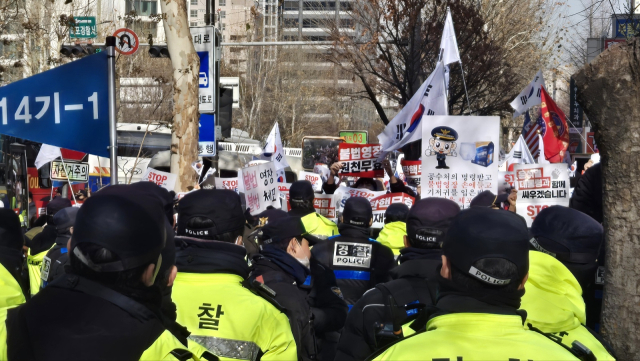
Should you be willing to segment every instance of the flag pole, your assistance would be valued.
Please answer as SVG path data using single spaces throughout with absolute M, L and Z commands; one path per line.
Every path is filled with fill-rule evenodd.
M 64 173 L 65 171 L 65 176 L 67 179 L 69 186 L 69 188 L 72 194 L 72 196 L 74 203 L 77 203 L 70 179 L 69 180 L 67 169 L 63 158 L 61 154 L 60 158 L 63 166 Z
M 472 110 L 471 108 L 469 96 L 466 83 L 462 61 L 460 56 L 460 59 L 459 59 L 462 77 L 465 92 L 467 100 L 467 102 L 469 110 L 469 115 L 472 115 Z M 452 11 L 450 11 L 450 7 L 447 7 L 447 12 L 448 14 Z M 453 20 L 451 16 L 451 22 L 453 25 Z M 456 40 L 456 44 L 457 46 L 457 42 Z

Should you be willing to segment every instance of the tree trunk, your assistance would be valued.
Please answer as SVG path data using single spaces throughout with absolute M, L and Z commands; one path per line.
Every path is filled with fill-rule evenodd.
M 613 347 L 619 360 L 640 360 L 640 334 L 637 329 L 640 324 L 640 234 L 640 184 L 634 181 L 640 177 L 640 38 L 633 41 L 614 46 L 605 51 L 589 64 L 585 66 L 574 76 L 577 88 L 578 100 L 594 126 L 597 144 L 600 150 L 603 173 L 603 208 L 606 249 L 605 289 L 601 319 L 603 336 Z
M 193 46 L 189 28 L 186 0 L 160 0 L 164 28 L 173 71 L 173 93 L 174 107 L 173 111 L 171 172 L 179 175 L 175 188 L 178 193 L 191 189 L 197 182 L 197 176 L 191 167 L 191 163 L 198 158 L 198 133 L 199 125 L 198 98 L 199 58 Z

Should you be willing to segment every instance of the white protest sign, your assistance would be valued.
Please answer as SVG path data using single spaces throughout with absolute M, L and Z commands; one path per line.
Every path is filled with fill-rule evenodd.
M 422 197 L 439 197 L 451 199 L 459 204 L 461 208 L 468 208 L 471 201 L 478 193 L 488 190 L 496 194 L 498 185 L 498 164 L 494 160 L 494 154 L 497 158 L 497 147 L 499 140 L 500 118 L 492 116 L 429 116 L 423 118 L 421 185 Z
M 339 219 L 342 214 L 345 204 L 348 199 L 352 197 L 361 197 L 366 198 L 371 201 L 373 199 L 379 196 L 386 194 L 386 191 L 372 191 L 365 189 L 357 189 L 340 186 L 333 194 L 332 202 L 335 207 L 336 215 L 336 219 Z
M 373 212 L 373 221 L 372 228 L 381 229 L 384 227 L 385 217 L 385 213 L 387 209 L 391 204 L 398 203 L 402 203 L 406 204 L 410 209 L 415 202 L 415 198 L 408 195 L 404 193 L 392 193 L 376 197 L 370 200 Z
M 310 182 L 312 184 L 314 192 L 321 192 L 322 190 L 322 185 L 323 183 L 321 175 L 316 173 L 304 171 L 300 171 L 299 174 L 299 180 L 306 180 Z
M 508 193 L 507 190 L 514 189 L 515 187 L 515 172 L 511 171 L 499 171 L 498 176 L 498 191 L 497 195 L 501 194 Z
M 159 171 L 152 168 L 147 168 L 144 174 L 143 173 L 142 181 L 147 181 L 152 182 L 170 191 L 173 191 L 177 180 L 177 175 L 175 174 Z
M 337 222 L 336 210 L 335 205 L 332 201 L 334 195 L 323 194 L 315 195 L 314 202 L 314 207 L 317 213 L 332 221 Z
M 516 164 L 514 168 L 515 178 L 515 185 L 518 192 L 518 196 L 516 206 L 517 213 L 526 219 L 529 228 L 541 210 L 553 205 L 569 206 L 570 190 L 569 177 L 566 163 L 556 163 L 554 164 Z
M 291 210 L 289 202 L 289 192 L 291 185 L 291 183 L 278 183 L 278 188 L 280 192 L 281 208 L 287 212 Z
M 215 185 L 216 189 L 221 189 L 232 190 L 236 192 L 237 193 L 239 193 L 238 182 L 238 177 L 233 177 L 235 178 L 216 178 L 215 181 Z
M 277 174 L 273 162 L 266 162 L 242 169 L 246 207 L 250 210 L 250 214 L 255 215 L 267 209 L 267 207 L 272 206 L 279 209 L 281 206 L 277 178 Z

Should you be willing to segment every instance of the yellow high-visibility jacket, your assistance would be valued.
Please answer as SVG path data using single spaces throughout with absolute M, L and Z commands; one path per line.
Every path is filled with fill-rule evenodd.
M 429 360 L 495 361 L 526 360 L 546 361 L 577 360 L 571 353 L 542 335 L 525 329 L 522 324 L 522 318 L 517 315 L 509 315 L 466 313 L 452 313 L 433 318 L 427 324 L 427 331 L 413 336 L 395 344 L 378 356 L 374 360 L 394 360 L 403 361 L 418 360 L 422 361 Z
M 389 247 L 396 256 L 400 254 L 400 250 L 405 247 L 404 244 L 404 236 L 407 235 L 406 226 L 406 222 L 390 222 L 392 223 L 385 224 L 378 237 L 377 236 L 377 241 L 383 245 Z
M 179 272 L 173 285 L 172 298 L 177 307 L 177 322 L 188 328 L 191 333 L 190 339 L 203 346 L 222 360 L 255 360 L 260 354 L 262 360 L 297 360 L 297 349 L 287 316 L 266 300 L 242 286 L 243 277 L 233 274 L 212 273 L 187 273 Z M 199 352 L 190 348 L 193 353 Z
M 17 280 L 7 271 L 5 267 L 0 264 L 0 309 L 5 308 L 12 308 L 20 305 L 26 302 L 26 300 L 21 287 Z M 4 325 L 0 325 L 0 327 L 4 327 Z
M 51 248 L 32 256 L 30 248 L 27 256 L 27 263 L 29 274 L 30 291 L 32 297 L 40 291 L 42 281 L 41 276 L 41 269 L 42 263 L 44 258 L 48 252 L 55 244 Z
M 581 286 L 571 272 L 560 261 L 549 255 L 536 251 L 530 251 L 529 258 L 530 265 L 529 272 L 529 277 L 525 286 L 525 294 L 521 302 L 521 308 L 527 311 L 527 319 L 525 325 L 529 323 L 534 327 L 546 333 L 552 333 L 561 338 L 563 343 L 570 348 L 573 341 L 577 340 L 592 351 L 598 361 L 615 360 L 587 328 L 583 326 L 586 322 L 585 304 L 583 299 Z
M 338 228 L 336 224 L 323 216 L 314 212 L 307 215 L 301 218 L 302 221 L 305 228 L 306 232 L 320 239 L 326 239 L 330 237 L 335 236 L 339 234 Z

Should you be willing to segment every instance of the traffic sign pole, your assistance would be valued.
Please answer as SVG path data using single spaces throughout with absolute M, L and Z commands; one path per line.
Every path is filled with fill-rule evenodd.
M 115 72 L 115 54 L 116 38 L 112 36 L 107 37 L 105 42 L 108 59 L 108 87 L 109 109 L 109 126 L 110 144 L 109 149 L 110 159 L 111 177 L 110 184 L 114 185 L 118 184 L 117 152 L 117 138 L 116 125 L 117 121 L 116 116 L 116 95 Z

